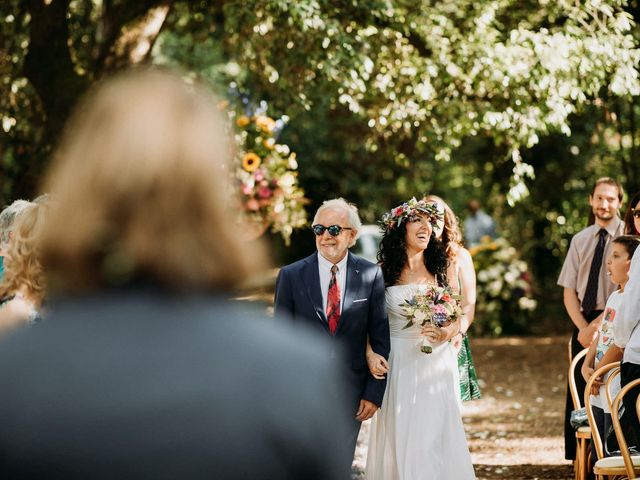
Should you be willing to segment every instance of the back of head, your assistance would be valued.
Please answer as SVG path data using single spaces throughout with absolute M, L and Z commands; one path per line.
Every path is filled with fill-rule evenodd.
M 252 253 L 251 262 L 236 238 L 235 221 L 228 213 L 230 147 L 227 143 L 223 119 L 216 106 L 218 102 L 204 87 L 187 83 L 177 74 L 155 70 L 140 70 L 122 74 L 101 84 L 83 100 L 69 121 L 45 184 L 45 190 L 55 198 L 49 222 L 42 239 L 43 261 L 53 289 L 71 292 L 122 284 L 141 278 L 169 288 L 184 289 L 229 289 L 244 281 L 252 266 L 261 264 L 259 252 Z
M 9 242 L 9 234 L 16 216 L 19 213 L 32 203 L 21 199 L 15 201 L 0 212 L 0 243 L 5 244 Z
M 27 207 L 21 210 L 16 216 L 12 227 L 13 237 L 8 249 L 5 264 L 6 270 L 0 286 L 0 299 L 16 294 L 19 289 L 23 289 L 32 301 L 39 304 L 44 296 L 44 281 L 38 247 L 39 240 L 46 223 L 48 206 L 43 204 L 34 204 L 30 203 Z

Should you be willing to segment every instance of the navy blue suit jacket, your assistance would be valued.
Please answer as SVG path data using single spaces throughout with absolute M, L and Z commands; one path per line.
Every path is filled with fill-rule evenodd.
M 308 325 L 328 338 L 333 340 L 331 352 L 326 352 L 329 358 L 342 358 L 346 364 L 338 368 L 343 368 L 351 390 L 350 395 L 353 401 L 367 400 L 381 406 L 387 379 L 377 380 L 370 374 L 366 361 L 366 344 L 368 336 L 374 351 L 388 358 L 390 348 L 389 327 L 385 304 L 385 294 L 383 276 L 379 266 L 348 252 L 346 284 L 344 290 L 344 300 L 338 327 L 335 336 L 331 336 L 326 315 L 323 306 L 317 252 L 308 257 L 282 268 L 278 276 L 275 293 L 275 315 L 288 315 L 293 318 L 294 322 Z

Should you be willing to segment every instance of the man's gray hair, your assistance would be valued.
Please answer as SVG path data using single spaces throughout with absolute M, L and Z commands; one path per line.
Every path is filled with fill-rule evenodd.
M 337 199 L 325 200 L 316 212 L 312 224 L 315 225 L 318 217 L 321 212 L 328 209 L 335 210 L 340 210 L 346 212 L 348 215 L 349 226 L 357 233 L 348 247 L 352 247 L 355 243 L 360 234 L 362 223 L 360 219 L 356 205 L 349 202 L 342 198 L 335 198 Z
M 11 230 L 11 228 L 17 215 L 24 209 L 32 204 L 31 202 L 19 199 L 15 201 L 3 210 L 0 213 L 0 243 L 4 244 L 8 243 Z

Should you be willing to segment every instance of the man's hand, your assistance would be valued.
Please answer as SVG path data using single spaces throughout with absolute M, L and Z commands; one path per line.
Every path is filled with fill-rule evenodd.
M 595 321 L 580 329 L 577 338 L 580 344 L 585 348 L 589 347 L 592 342 L 597 334 L 597 324 Z
M 358 411 L 355 418 L 359 421 L 365 421 L 371 418 L 375 414 L 378 409 L 378 406 L 371 402 L 367 400 L 361 399 L 360 402 Z

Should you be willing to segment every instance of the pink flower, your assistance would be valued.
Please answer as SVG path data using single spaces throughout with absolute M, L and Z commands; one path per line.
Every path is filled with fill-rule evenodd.
M 253 187 L 247 184 L 243 184 L 241 190 L 243 194 L 248 196 L 252 194 L 253 192 Z
M 260 169 L 259 169 L 255 171 L 254 176 L 256 181 L 260 181 L 264 179 L 265 177 L 264 172 Z
M 400 207 L 396 207 L 396 209 L 394 211 L 394 216 L 398 216 L 402 214 L 403 212 L 403 206 L 398 206 Z
M 271 189 L 265 186 L 263 186 L 259 188 L 258 192 L 258 196 L 263 199 L 266 199 L 271 197 L 272 193 Z

